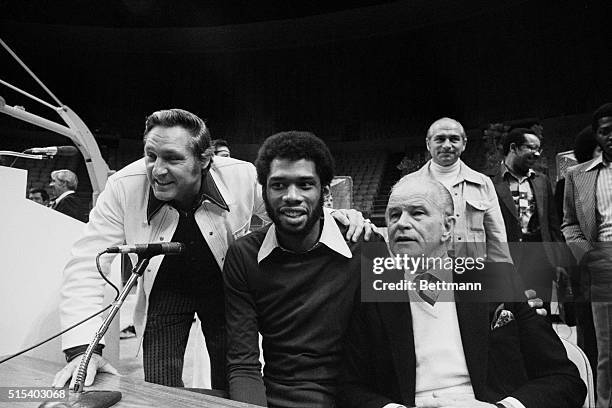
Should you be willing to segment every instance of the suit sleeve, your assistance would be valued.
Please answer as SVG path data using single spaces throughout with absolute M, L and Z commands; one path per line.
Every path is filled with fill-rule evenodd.
M 374 353 L 373 347 L 368 338 L 368 330 L 372 328 L 365 321 L 363 308 L 366 307 L 357 298 L 344 344 L 344 358 L 339 383 L 339 406 L 346 408 L 380 408 L 394 401 L 377 393 L 373 388 L 376 383 L 376 375 L 373 368 L 376 357 Z
M 265 204 L 263 200 L 263 194 L 262 185 L 258 181 L 255 167 L 251 164 L 250 171 L 251 171 L 254 185 L 253 188 L 254 194 L 252 214 L 255 215 L 265 222 L 267 225 L 270 221 L 265 208 Z
M 71 250 L 71 257 L 64 269 L 59 310 L 62 329 L 65 328 L 100 310 L 103 306 L 105 282 L 97 271 L 95 260 L 97 254 L 105 248 L 123 243 L 125 239 L 124 224 L 124 213 L 121 196 L 111 178 L 100 196 L 91 214 L 89 223 L 85 227 L 84 234 L 73 246 Z M 86 322 L 72 330 L 62 335 L 62 349 L 67 349 L 89 343 L 102 322 L 102 317 L 97 317 Z M 104 274 L 109 274 L 113 256 L 105 255 L 100 258 L 101 267 Z
M 261 373 L 261 365 L 259 360 L 258 325 L 255 304 L 249 290 L 248 283 L 246 278 L 248 271 L 237 245 L 233 243 L 228 250 L 223 271 L 226 301 L 227 357 L 227 370 L 230 399 L 267 407 L 266 393 Z
M 547 321 L 538 315 L 528 306 L 524 303 L 516 303 L 514 308 L 519 326 L 519 334 L 521 351 L 529 379 L 525 385 L 512 392 L 509 396 L 517 399 L 528 408 L 576 408 L 581 407 L 586 396 L 586 387 L 579 375 L 577 368 L 567 357 L 566 351 L 558 336 Z
M 507 235 L 504 221 L 496 192 L 492 182 L 489 177 L 484 178 L 487 199 L 489 202 L 489 206 L 484 215 L 484 223 L 487 251 L 487 257 L 489 262 L 500 262 L 513 264 L 509 249 L 507 242 Z
M 566 175 L 564 199 L 564 214 L 563 223 L 561 228 L 566 241 L 578 263 L 580 263 L 584 255 L 593 248 L 592 244 L 586 238 L 580 226 L 576 211 L 576 191 L 574 177 L 575 172 L 570 169 Z

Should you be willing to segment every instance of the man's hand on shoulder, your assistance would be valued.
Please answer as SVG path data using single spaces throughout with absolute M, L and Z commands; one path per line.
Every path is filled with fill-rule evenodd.
M 368 219 L 364 219 L 363 214 L 359 211 L 352 209 L 335 209 L 331 211 L 331 213 L 335 220 L 345 226 L 349 226 L 345 236 L 347 240 L 352 240 L 353 242 L 357 242 L 363 232 L 364 241 L 369 241 L 372 234 L 378 234 L 377 227 Z
M 56 374 L 51 387 L 59 388 L 63 388 L 67 381 L 72 378 L 70 385 L 71 390 L 74 386 L 82 356 L 81 354 L 68 363 Z M 89 386 L 93 384 L 97 372 L 104 372 L 116 375 L 120 375 L 116 369 L 107 361 L 101 356 L 97 354 L 93 354 L 90 361 L 87 369 L 87 373 L 84 385 Z

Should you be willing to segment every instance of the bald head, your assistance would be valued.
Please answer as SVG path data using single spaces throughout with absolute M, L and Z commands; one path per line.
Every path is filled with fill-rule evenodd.
M 431 138 L 431 136 L 440 131 L 445 131 L 456 132 L 460 135 L 465 139 L 466 135 L 463 127 L 460 122 L 448 117 L 444 117 L 437 120 L 431 124 L 427 132 L 427 139 Z
M 430 127 L 427 133 L 426 144 L 427 148 L 431 155 L 433 161 L 438 165 L 446 167 L 455 164 L 464 150 L 467 142 L 467 138 L 463 126 L 457 121 L 447 117 L 436 120 Z

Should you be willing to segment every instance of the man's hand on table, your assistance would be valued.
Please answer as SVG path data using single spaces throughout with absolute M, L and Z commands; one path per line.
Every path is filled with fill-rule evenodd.
M 82 356 L 81 354 L 66 364 L 67 365 L 56 374 L 51 387 L 59 388 L 63 388 L 67 381 L 71 378 L 70 385 L 71 390 L 74 386 Z M 97 354 L 93 354 L 90 361 L 87 369 L 87 373 L 84 385 L 89 386 L 93 384 L 97 372 L 104 372 L 116 375 L 120 375 L 116 369 L 107 361 L 101 356 Z

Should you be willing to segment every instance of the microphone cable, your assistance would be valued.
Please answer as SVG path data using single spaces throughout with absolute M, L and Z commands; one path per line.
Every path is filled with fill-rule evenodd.
M 50 337 L 39 342 L 27 348 L 9 356 L 4 358 L 0 359 L 0 364 L 1 364 L 23 354 L 52 340 L 67 332 L 89 320 L 99 315 L 105 311 L 112 307 L 112 303 L 95 313 L 78 322 L 67 328 L 55 334 Z M 109 280 L 107 278 L 102 272 L 99 261 L 100 256 L 106 253 L 106 251 L 97 254 L 95 262 L 98 272 L 107 283 L 111 285 L 116 292 L 115 298 L 113 301 L 113 303 L 117 301 L 119 297 L 120 293 L 119 289 Z

